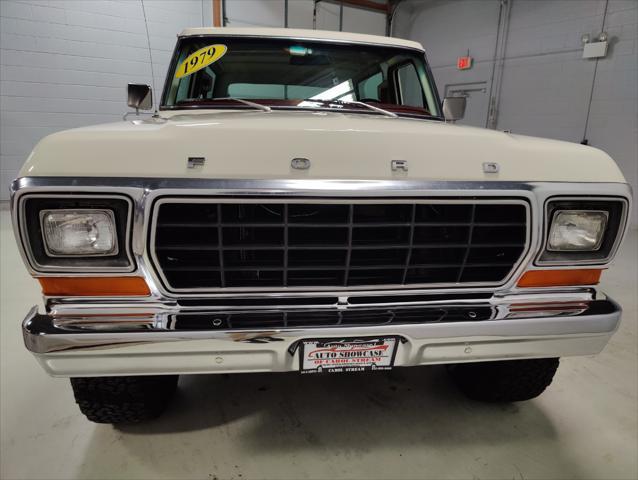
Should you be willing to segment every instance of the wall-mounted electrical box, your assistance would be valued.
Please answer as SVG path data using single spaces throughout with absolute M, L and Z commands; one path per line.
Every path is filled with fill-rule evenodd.
M 608 45 L 608 41 L 600 41 L 596 42 L 592 42 L 584 44 L 583 53 L 583 58 L 588 59 L 605 57 L 607 52 Z
M 607 53 L 609 37 L 607 32 L 603 31 L 592 41 L 589 34 L 583 34 L 581 37 L 581 41 L 583 45 L 583 58 L 586 59 L 601 58 L 605 57 Z

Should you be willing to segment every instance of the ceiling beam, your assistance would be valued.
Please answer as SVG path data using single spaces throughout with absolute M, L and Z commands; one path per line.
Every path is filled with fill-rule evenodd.
M 212 0 L 213 25 L 215 27 L 221 27 L 222 25 L 222 9 L 221 0 Z

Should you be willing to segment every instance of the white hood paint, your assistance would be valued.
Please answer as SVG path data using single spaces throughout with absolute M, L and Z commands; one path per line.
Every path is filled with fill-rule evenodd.
M 490 130 L 452 125 L 436 121 L 333 112 L 208 110 L 193 112 L 162 112 L 165 121 L 126 121 L 64 131 L 46 137 L 37 145 L 20 172 L 20 176 L 123 177 L 285 179 L 400 179 L 434 181 L 526 181 L 625 182 L 623 175 L 610 157 L 596 148 L 565 142 L 514 135 Z M 291 158 L 304 157 L 310 159 L 311 167 L 307 170 L 291 169 Z M 408 160 L 409 171 L 391 172 L 391 160 Z M 187 157 L 206 157 L 205 166 L 193 169 L 187 168 Z M 489 174 L 483 172 L 482 162 L 500 163 L 500 173 Z

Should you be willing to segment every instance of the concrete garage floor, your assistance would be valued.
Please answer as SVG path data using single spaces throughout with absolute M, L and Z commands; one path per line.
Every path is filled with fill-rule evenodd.
M 227 479 L 374 478 L 501 478 L 514 479 L 545 478 L 638 478 L 638 410 L 637 301 L 637 233 L 632 231 L 613 267 L 604 276 L 603 287 L 625 307 L 623 325 L 603 353 L 594 358 L 564 358 L 553 385 L 544 395 L 530 402 L 498 406 L 473 403 L 456 391 L 441 367 L 398 369 L 390 374 L 302 377 L 295 373 L 181 377 L 179 391 L 167 415 L 152 424 L 121 428 L 88 423 L 76 408 L 67 379 L 48 378 L 23 347 L 19 325 L 28 308 L 39 299 L 39 289 L 23 268 L 10 228 L 8 211 L 1 211 L 1 275 L 1 478 L 6 479 L 69 478 Z

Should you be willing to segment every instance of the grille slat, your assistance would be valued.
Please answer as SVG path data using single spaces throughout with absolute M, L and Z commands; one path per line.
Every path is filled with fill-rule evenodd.
M 383 227 L 399 227 L 424 226 L 438 227 L 467 226 L 468 222 L 387 222 L 382 224 Z M 214 228 L 218 226 L 218 223 L 200 222 L 171 222 L 161 225 L 161 228 L 202 228 L 209 227 Z M 316 228 L 337 227 L 348 227 L 350 223 L 290 223 L 294 227 Z M 492 227 L 499 226 L 524 226 L 526 223 L 516 222 L 475 222 L 475 225 L 480 226 Z M 277 223 L 247 223 L 241 223 L 241 226 L 248 227 L 270 227 L 277 226 Z M 368 222 L 370 223 L 356 223 L 357 227 L 365 228 L 380 227 L 379 223 Z M 221 223 L 220 227 L 237 227 L 238 223 Z
M 217 251 L 220 248 L 214 245 L 196 244 L 181 244 L 179 245 L 160 245 L 156 246 L 156 250 L 213 250 Z M 287 250 L 306 250 L 310 249 L 317 250 L 343 250 L 348 248 L 347 244 L 339 245 L 322 245 L 310 244 L 308 245 L 289 245 Z M 466 243 L 457 244 L 451 243 L 441 244 L 431 243 L 429 244 L 414 244 L 413 248 L 464 248 L 469 245 Z M 486 243 L 472 245 L 472 249 L 500 247 L 504 248 L 509 247 L 520 247 L 519 243 Z M 279 247 L 275 245 L 262 245 L 256 244 L 250 246 L 250 250 L 285 250 L 285 247 Z M 382 248 L 389 249 L 406 249 L 410 247 L 410 243 L 406 244 L 384 244 Z M 379 246 L 371 245 L 353 245 L 351 250 L 362 250 L 379 249 Z M 224 250 L 245 250 L 246 246 L 234 245 L 226 245 L 221 248 Z
M 414 235 L 416 220 L 416 205 L 412 205 L 411 224 L 410 228 L 409 241 L 409 245 L 408 250 L 406 255 L 406 259 L 403 271 L 402 282 L 400 283 L 404 284 L 406 283 L 407 275 L 411 260 L 413 248 L 414 248 Z
M 165 267 L 164 270 L 169 271 L 218 271 L 223 270 L 227 272 L 232 271 L 253 271 L 257 270 L 264 271 L 306 271 L 310 269 L 317 271 L 325 270 L 326 271 L 335 271 L 340 269 L 333 266 L 313 266 L 291 267 L 273 267 L 257 265 L 248 265 L 239 267 L 211 267 L 189 266 L 183 266 Z M 506 267 L 512 265 L 508 263 L 449 264 L 436 264 L 412 264 L 409 268 L 429 268 L 433 269 L 440 268 L 448 268 L 475 267 L 479 268 L 484 267 Z M 374 265 L 373 267 L 367 266 L 351 266 L 347 269 L 340 270 L 357 271 L 380 270 L 396 270 L 398 265 Z M 401 267 L 402 271 L 406 267 Z
M 218 237 L 220 246 L 223 246 L 223 230 L 221 218 L 221 204 L 217 204 L 217 221 Z M 224 254 L 222 249 L 219 249 L 220 281 L 222 289 L 226 285 L 224 269 Z
M 471 218 L 469 227 L 468 240 L 468 244 L 465 250 L 463 261 L 460 267 L 459 272 L 457 278 L 457 283 L 462 281 L 463 274 L 470 252 L 473 237 L 474 225 L 476 214 L 476 205 L 472 205 L 471 210 Z
M 289 210 L 288 204 L 285 204 L 284 207 L 284 258 L 284 275 L 283 284 L 286 288 L 288 285 L 288 279 L 289 257 L 287 251 L 289 244 L 289 230 L 288 226 Z
M 263 203 L 252 199 L 244 202 L 169 200 L 158 203 L 153 227 L 152 258 L 170 290 L 211 290 L 228 288 L 343 287 L 372 285 L 407 286 L 413 285 L 478 283 L 497 284 L 504 281 L 525 252 L 528 240 L 527 209 L 523 202 L 503 199 L 497 203 L 475 200 L 423 203 L 408 201 L 404 203 L 307 203 L 299 202 Z
M 346 270 L 344 276 L 344 286 L 347 286 L 349 281 L 349 276 L 352 259 L 353 230 L 354 210 L 354 205 L 349 205 L 348 214 L 348 221 L 349 225 L 348 228 L 348 240 L 345 266 L 346 264 Z

